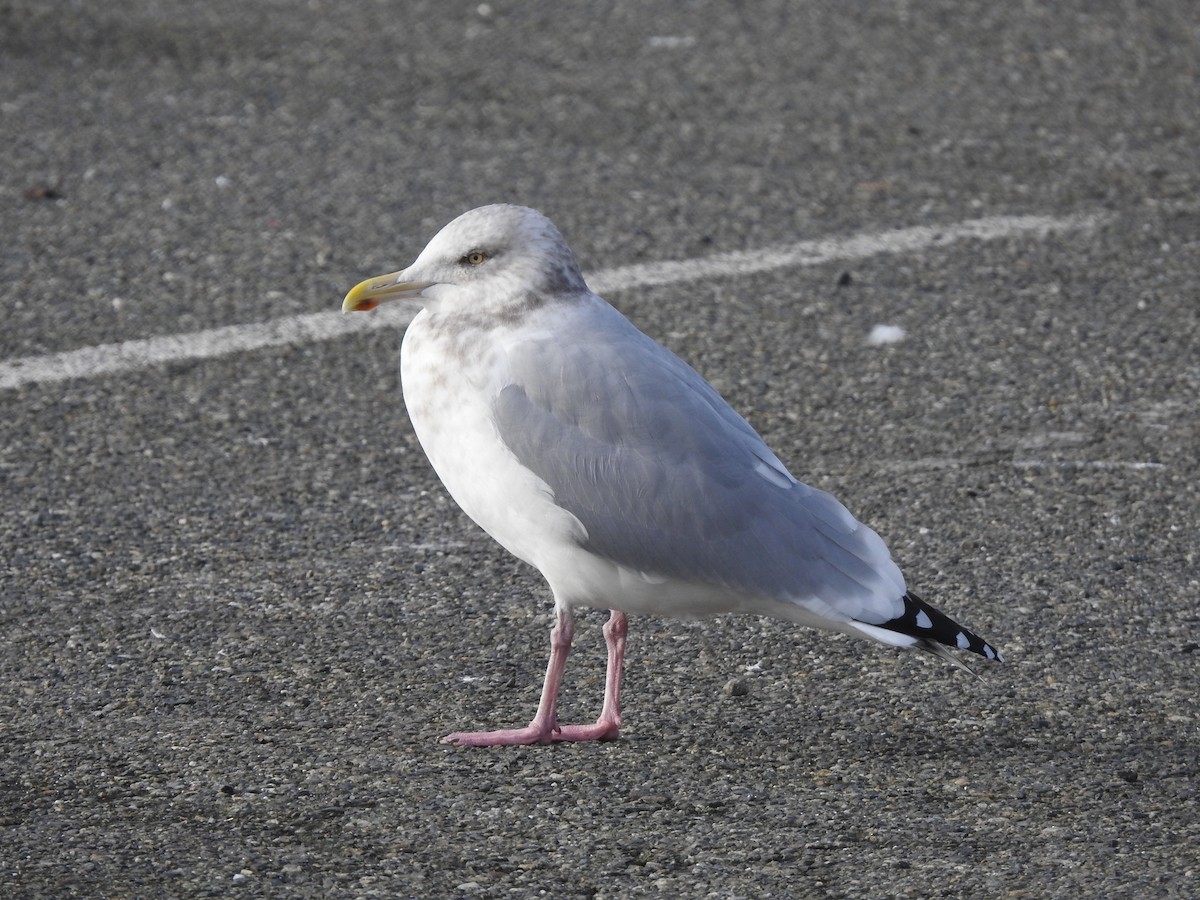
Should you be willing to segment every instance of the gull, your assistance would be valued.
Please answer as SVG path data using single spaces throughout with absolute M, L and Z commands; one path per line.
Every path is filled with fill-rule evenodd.
M 757 614 L 939 655 L 966 669 L 947 646 L 1002 660 L 995 648 L 911 592 L 882 539 L 829 494 L 799 482 L 751 427 L 700 374 L 588 289 L 572 252 L 549 218 L 532 209 L 502 203 L 470 210 L 443 227 L 408 269 L 365 280 L 347 293 L 342 312 L 369 310 L 388 300 L 416 300 L 424 307 L 408 326 L 401 347 L 402 393 L 416 436 L 447 490 L 468 516 L 509 552 L 540 571 L 551 589 L 557 616 L 538 712 L 526 727 L 448 734 L 442 741 L 469 747 L 615 739 L 621 726 L 620 689 L 629 613 L 692 617 L 731 612 Z M 557 696 L 573 638 L 575 609 L 606 607 L 607 672 L 601 714 L 592 724 L 562 725 L 557 719 Z

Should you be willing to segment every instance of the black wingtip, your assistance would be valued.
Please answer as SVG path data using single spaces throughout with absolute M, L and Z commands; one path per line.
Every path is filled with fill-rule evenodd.
M 939 645 L 974 652 L 992 661 L 1003 663 L 1004 659 L 1000 651 L 974 633 L 958 624 L 948 616 L 910 592 L 901 597 L 905 607 L 901 615 L 877 626 L 902 634 L 918 638 L 926 645 L 923 649 L 929 649 L 937 655 L 948 655 L 941 651 Z

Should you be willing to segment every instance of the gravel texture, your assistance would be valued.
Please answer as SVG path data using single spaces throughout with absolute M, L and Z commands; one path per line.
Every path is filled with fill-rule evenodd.
M 449 730 L 525 723 L 537 702 L 552 618 L 546 589 L 456 510 L 419 452 L 398 396 L 395 330 L 0 393 L 0 894 L 6 897 L 413 896 L 1190 897 L 1200 866 L 1200 564 L 1200 116 L 1200 8 L 1193 2 L 696 3 L 673 11 L 621 3 L 44 2 L 0 1 L 0 359 L 332 309 L 359 278 L 406 265 L 442 223 L 482 202 L 519 201 L 550 213 L 589 270 L 997 214 L 1106 214 L 1097 232 L 1021 238 L 614 294 L 610 300 L 711 379 L 803 480 L 833 491 L 886 538 L 914 589 L 1001 648 L 1010 662 L 975 679 L 935 662 L 762 619 L 632 620 L 622 739 L 599 745 L 465 751 L 436 743 Z M 585 616 L 564 690 L 565 717 L 594 716 L 603 686 L 602 613 Z M 901 325 L 904 341 L 870 347 L 876 324 Z

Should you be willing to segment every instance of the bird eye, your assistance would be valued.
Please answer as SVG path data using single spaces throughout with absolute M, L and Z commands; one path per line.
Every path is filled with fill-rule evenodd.
M 480 265 L 488 259 L 488 255 L 481 251 L 473 251 L 463 256 L 462 261 L 472 266 L 476 266 Z

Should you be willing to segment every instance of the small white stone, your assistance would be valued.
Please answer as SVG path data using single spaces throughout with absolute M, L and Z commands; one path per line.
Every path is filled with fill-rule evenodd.
M 874 346 L 878 346 L 895 343 L 903 340 L 906 336 L 906 332 L 902 327 L 895 325 L 878 324 L 872 329 L 867 338 L 867 344 Z

